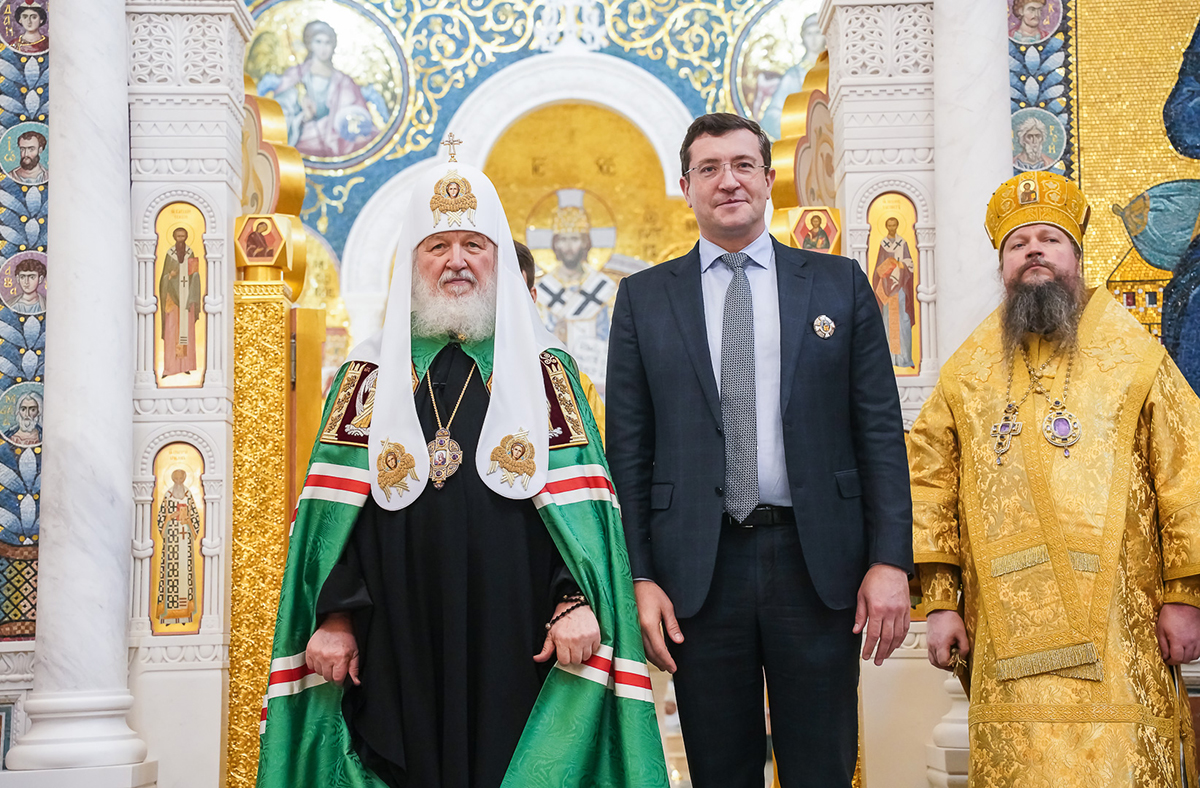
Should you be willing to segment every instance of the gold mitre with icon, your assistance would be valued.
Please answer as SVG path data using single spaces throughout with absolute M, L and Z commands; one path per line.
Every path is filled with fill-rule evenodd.
M 1063 229 L 1080 248 L 1090 215 L 1090 208 L 1083 193 L 1073 182 L 1055 173 L 1038 171 L 1019 174 L 1005 181 L 994 193 L 989 201 L 985 222 L 985 228 L 994 247 L 999 251 L 1010 233 L 1021 227 L 1033 224 L 1048 224 Z

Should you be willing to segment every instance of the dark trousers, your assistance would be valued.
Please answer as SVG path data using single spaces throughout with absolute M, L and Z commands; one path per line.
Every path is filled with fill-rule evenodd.
M 681 725 L 694 788 L 763 788 L 765 731 L 763 695 L 764 670 L 769 695 L 773 744 L 782 788 L 850 788 L 857 755 L 858 731 L 857 697 L 859 636 L 853 634 L 854 609 L 831 611 L 818 598 L 804 562 L 795 523 L 747 528 L 724 526 L 711 587 L 702 609 L 693 617 L 679 621 L 686 642 L 670 647 L 678 668 L 674 678 Z

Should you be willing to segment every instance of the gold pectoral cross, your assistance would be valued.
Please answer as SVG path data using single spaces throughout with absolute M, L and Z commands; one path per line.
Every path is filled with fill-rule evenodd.
M 1000 422 L 993 425 L 990 434 L 996 440 L 994 450 L 997 456 L 997 465 L 1002 465 L 1002 456 L 1011 448 L 1012 438 L 1020 434 L 1023 426 L 1023 422 L 1015 421 L 1012 414 L 1006 413 Z

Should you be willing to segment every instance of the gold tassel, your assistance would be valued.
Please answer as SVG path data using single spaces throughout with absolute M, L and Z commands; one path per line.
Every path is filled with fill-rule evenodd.
M 1049 549 L 1044 545 L 1038 545 L 1030 548 L 996 558 L 991 563 L 991 575 L 995 577 L 1035 566 L 1050 561 Z
M 1095 662 L 1053 671 L 1055 675 L 1071 678 L 1094 681 L 1103 681 L 1103 663 L 1101 659 Z
M 1076 551 L 1069 551 L 1069 557 L 1073 568 L 1077 571 L 1092 573 L 1099 573 L 1100 569 L 1100 556 L 1096 554 Z
M 996 677 L 1000 680 L 1010 680 L 1070 668 L 1097 661 L 1098 657 L 1095 645 L 1091 641 L 1061 648 L 1026 654 L 1010 658 L 998 660 L 996 664 Z

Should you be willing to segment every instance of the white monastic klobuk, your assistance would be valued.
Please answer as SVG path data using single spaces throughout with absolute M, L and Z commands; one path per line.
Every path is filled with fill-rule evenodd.
M 371 480 L 372 495 L 379 506 L 392 512 L 407 507 L 420 496 L 428 483 L 430 458 L 426 449 L 427 440 L 418 419 L 412 391 L 411 328 L 410 312 L 413 263 L 416 247 L 431 234 L 447 231 L 472 231 L 482 233 L 496 244 L 497 301 L 491 398 L 479 440 L 475 464 L 481 480 L 497 494 L 514 499 L 532 498 L 546 485 L 550 422 L 538 354 L 545 349 L 563 347 L 542 325 L 519 268 L 508 222 L 494 186 L 478 168 L 451 161 L 422 174 L 415 184 L 403 219 L 383 328 L 352 350 L 349 359 L 379 364 L 369 443 L 371 467 L 375 467 L 386 443 L 399 443 L 413 457 L 417 479 L 407 481 L 408 489 L 389 496 L 374 474 Z M 536 472 L 522 484 L 493 470 L 489 454 L 509 436 L 525 431 L 532 446 Z M 432 202 L 452 180 L 462 185 L 451 197 L 463 201 L 461 206 L 442 200 Z M 465 199 L 469 194 L 475 198 L 469 207 Z

